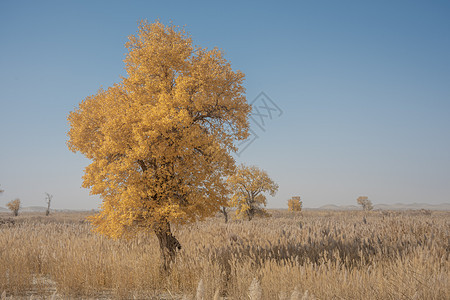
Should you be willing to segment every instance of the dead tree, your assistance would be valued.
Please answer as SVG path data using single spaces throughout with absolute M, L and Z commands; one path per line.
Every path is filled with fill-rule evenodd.
M 51 195 L 48 193 L 46 193 L 46 201 L 47 205 L 46 216 L 49 216 L 50 212 L 50 209 L 51 201 L 53 197 L 53 195 Z

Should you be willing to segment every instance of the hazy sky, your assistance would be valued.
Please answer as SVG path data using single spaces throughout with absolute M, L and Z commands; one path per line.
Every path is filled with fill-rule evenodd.
M 20 198 L 24 206 L 44 205 L 45 191 L 54 194 L 53 208 L 89 209 L 97 208 L 101 201 L 80 186 L 83 169 L 89 162 L 79 154 L 74 154 L 66 148 L 67 115 L 81 101 L 102 87 L 109 87 L 125 74 L 123 61 L 127 36 L 136 32 L 138 19 L 146 19 L 185 25 L 197 45 L 223 48 L 234 69 L 239 69 L 246 74 L 247 99 L 250 103 L 263 91 L 282 111 L 275 111 L 272 120 L 265 119 L 264 132 L 256 124 L 252 127 L 258 138 L 238 157 L 238 161 L 256 165 L 266 170 L 280 187 L 277 197 L 269 199 L 269 207 L 286 207 L 287 198 L 300 194 L 306 207 L 317 207 L 325 204 L 354 205 L 358 196 L 366 195 L 375 203 L 417 202 L 434 204 L 450 202 L 450 5 L 448 1 L 302 1 L 262 3 L 258 1 L 253 2 L 135 1 L 0 1 L 0 183 L 5 192 L 0 198 L 0 207 L 15 198 Z

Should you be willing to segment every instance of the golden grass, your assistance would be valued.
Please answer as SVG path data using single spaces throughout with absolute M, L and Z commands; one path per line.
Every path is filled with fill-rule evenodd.
M 307 290 L 311 298 L 324 299 L 450 299 L 450 212 L 435 212 L 428 214 L 417 212 L 401 212 L 381 213 L 308 211 L 295 214 L 284 211 L 272 211 L 272 217 L 247 221 L 232 221 L 226 225 L 220 217 L 189 225 L 175 228 L 175 234 L 183 246 L 169 276 L 164 278 L 159 275 L 159 247 L 153 234 L 143 234 L 132 240 L 113 241 L 91 232 L 89 224 L 82 221 L 88 214 L 56 213 L 48 217 L 22 213 L 13 225 L 0 226 L 0 295 L 5 291 L 6 297 L 30 299 L 29 297 L 55 299 L 71 298 L 120 299 L 193 299 L 197 296 L 206 299 L 295 299 L 301 299 Z

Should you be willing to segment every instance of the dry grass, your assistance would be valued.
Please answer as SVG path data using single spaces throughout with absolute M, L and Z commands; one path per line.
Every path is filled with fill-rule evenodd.
M 56 213 L 49 217 L 27 214 L 15 218 L 15 224 L 0 225 L 0 295 L 15 298 L 68 298 L 185 299 L 322 299 L 450 299 L 450 212 L 435 212 L 428 214 L 421 212 L 385 213 L 371 212 L 364 217 L 364 212 L 304 212 L 299 215 L 275 210 L 270 218 L 247 221 L 233 221 L 226 225 L 220 217 L 174 229 L 183 247 L 169 277 L 162 278 L 159 273 L 159 251 L 156 239 L 151 235 L 142 235 L 132 240 L 111 241 L 90 231 L 90 225 L 82 221 L 87 214 Z

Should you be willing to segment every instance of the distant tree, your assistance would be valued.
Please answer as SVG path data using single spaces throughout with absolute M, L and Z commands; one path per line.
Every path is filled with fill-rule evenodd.
M 362 206 L 362 207 L 364 211 L 369 211 L 373 209 L 373 207 L 372 203 L 368 198 L 367 196 L 361 196 L 357 198 L 357 203 Z
M 46 216 L 49 216 L 50 212 L 50 207 L 53 196 L 54 195 L 50 195 L 49 193 L 46 193 L 46 201 L 47 205 Z
M 271 179 L 269 177 L 266 171 L 260 169 L 255 166 L 248 166 L 240 165 L 232 176 L 229 177 L 227 181 L 229 185 L 230 190 L 233 191 L 229 202 L 231 207 L 236 207 L 236 217 L 246 216 L 250 221 L 257 214 L 261 214 L 263 215 L 267 213 L 265 209 L 261 206 L 267 206 L 266 197 L 263 193 L 268 193 L 272 196 L 274 196 L 278 189 L 278 185 Z
M 16 198 L 18 199 L 13 200 L 8 203 L 7 202 L 7 207 L 12 211 L 14 216 L 18 216 L 21 205 L 20 199 Z
M 300 196 L 293 196 L 292 198 L 288 200 L 288 210 L 292 212 L 300 212 L 302 209 L 302 202 Z
M 4 190 L 0 188 L 0 193 L 1 195 L 4 191 Z

